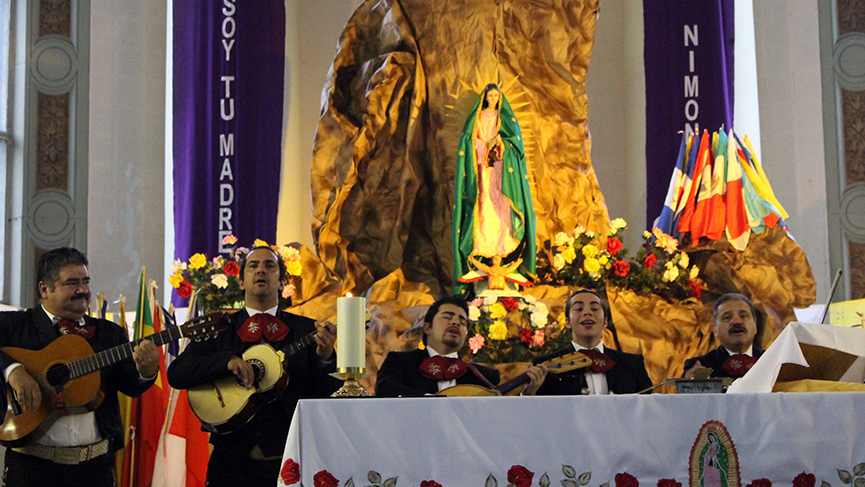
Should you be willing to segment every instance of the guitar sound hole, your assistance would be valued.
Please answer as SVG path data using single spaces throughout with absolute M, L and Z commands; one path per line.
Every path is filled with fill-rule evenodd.
M 64 364 L 56 364 L 51 366 L 46 373 L 46 379 L 50 385 L 55 387 L 64 385 L 70 379 L 70 372 L 68 367 Z
M 266 374 L 266 370 L 264 362 L 258 359 L 253 358 L 246 361 L 251 364 L 253 368 L 253 374 L 254 378 L 253 382 L 253 386 L 257 386 L 263 379 Z M 236 383 L 243 388 L 243 384 L 239 378 L 236 378 Z

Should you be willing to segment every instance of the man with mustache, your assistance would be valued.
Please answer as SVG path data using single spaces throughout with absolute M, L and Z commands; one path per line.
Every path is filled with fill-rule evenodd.
M 281 396 L 264 406 L 242 427 L 226 434 L 211 433 L 210 442 L 214 447 L 208 464 L 207 487 L 248 486 L 272 487 L 279 479 L 281 459 L 292 417 L 299 399 L 328 397 L 343 384 L 328 374 L 337 370 L 334 349 L 337 328 L 331 323 L 302 317 L 278 309 L 280 295 L 285 285 L 287 274 L 285 261 L 269 246 L 254 247 L 241 261 L 239 283 L 245 295 L 245 308 L 231 315 L 232 329 L 211 340 L 190 343 L 168 368 L 168 380 L 172 387 L 186 389 L 210 383 L 233 375 L 248 388 L 256 387 L 254 367 L 242 358 L 243 353 L 254 344 L 269 343 L 277 351 L 316 331 L 314 342 L 289 356 L 284 364 L 289 375 L 288 384 Z
M 105 393 L 103 402 L 92 412 L 62 416 L 45 433 L 29 445 L 6 449 L 3 485 L 9 487 L 44 485 L 72 486 L 79 485 L 114 487 L 114 451 L 123 447 L 123 430 L 117 393 L 121 392 L 129 396 L 139 396 L 155 382 L 159 365 L 159 351 L 152 341 L 146 340 L 134 347 L 132 356 L 101 369 L 101 384 Z M 91 297 L 88 261 L 84 254 L 73 248 L 58 248 L 42 254 L 37 265 L 37 282 L 41 305 L 24 311 L 0 313 L 0 347 L 15 347 L 40 351 L 63 334 L 77 334 L 85 338 L 95 353 L 128 343 L 126 330 L 107 320 L 92 318 L 86 315 Z M 5 382 L 13 390 L 22 411 L 37 411 L 41 407 L 55 407 L 54 401 L 63 400 L 52 392 L 50 399 L 44 396 L 38 384 L 22 365 L 0 351 L 0 364 Z
M 461 296 L 446 296 L 431 305 L 423 320 L 423 341 L 425 349 L 389 353 L 378 371 L 375 389 L 376 396 L 383 397 L 414 396 L 432 395 L 454 385 L 470 384 L 493 389 L 500 379 L 500 374 L 497 370 L 459 360 L 458 353 L 465 343 L 468 323 L 468 304 Z M 534 394 L 546 373 L 546 368 L 532 367 L 527 372 L 531 382 L 523 388 L 522 394 Z
M 738 378 L 745 374 L 764 352 L 754 342 L 757 331 L 756 316 L 755 308 L 751 300 L 742 294 L 728 293 L 717 299 L 712 309 L 714 334 L 720 343 L 719 347 L 706 354 L 685 360 L 683 378 L 693 378 L 695 370 L 699 368 L 708 368 L 712 370 L 711 377 L 729 377 Z
M 547 377 L 537 392 L 537 395 L 563 395 L 628 394 L 640 392 L 650 388 L 652 384 L 645 367 L 644 358 L 640 355 L 627 353 L 605 347 L 602 339 L 604 329 L 608 326 L 609 312 L 606 303 L 597 292 L 589 289 L 580 289 L 571 294 L 566 303 L 566 326 L 572 330 L 572 345 L 549 355 L 536 358 L 533 362 L 537 364 L 577 351 L 589 356 L 593 362 L 591 366 Z

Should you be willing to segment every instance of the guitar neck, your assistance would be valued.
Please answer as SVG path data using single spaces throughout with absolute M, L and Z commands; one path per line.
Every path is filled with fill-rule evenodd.
M 286 359 L 290 356 L 294 354 L 313 343 L 317 331 L 314 331 L 309 334 L 282 348 L 281 351 L 284 355 L 284 359 Z
M 171 327 L 162 331 L 137 340 L 132 341 L 94 354 L 72 362 L 67 365 L 70 371 L 70 378 L 76 378 L 104 368 L 122 360 L 132 357 L 134 347 L 144 340 L 152 340 L 155 345 L 161 346 L 167 343 L 175 341 L 183 337 L 183 327 Z
M 523 373 L 515 378 L 503 384 L 496 388 L 503 396 L 515 388 L 530 381 L 530 379 L 527 373 Z M 548 374 L 556 374 L 577 368 L 585 367 L 587 365 L 574 366 L 574 362 L 550 363 L 554 361 L 546 362 Z

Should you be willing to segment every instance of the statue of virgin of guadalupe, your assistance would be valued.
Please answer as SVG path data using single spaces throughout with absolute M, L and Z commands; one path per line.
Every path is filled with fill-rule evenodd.
M 535 273 L 536 248 L 535 231 L 535 218 L 528 181 L 523 141 L 519 125 L 510 105 L 496 84 L 489 84 L 475 103 L 463 129 L 456 161 L 455 204 L 453 218 L 453 244 L 455 292 L 465 293 L 467 283 L 488 277 L 490 289 L 503 289 L 504 278 L 525 285 L 530 285 Z M 524 278 L 519 271 L 527 273 L 531 278 Z

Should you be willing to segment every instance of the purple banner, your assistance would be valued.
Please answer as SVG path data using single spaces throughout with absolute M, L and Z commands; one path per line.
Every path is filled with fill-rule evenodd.
M 646 118 L 647 222 L 649 226 L 660 215 L 682 138 L 681 132 L 717 131 L 723 125 L 728 129 L 733 128 L 733 94 L 734 0 L 644 0 L 644 55 L 646 83 Z
M 194 253 L 201 252 L 211 257 L 229 250 L 221 244 L 224 236 L 234 234 L 240 246 L 250 246 L 256 237 L 275 244 L 281 166 L 285 25 L 284 0 L 272 0 L 236 3 L 232 0 L 185 0 L 174 4 L 173 98 L 175 258 L 185 261 Z

